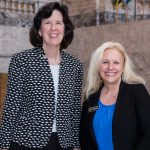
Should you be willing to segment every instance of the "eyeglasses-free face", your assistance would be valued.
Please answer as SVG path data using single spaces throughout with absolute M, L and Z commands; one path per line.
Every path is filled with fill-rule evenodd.
M 119 50 L 112 48 L 114 49 L 108 49 L 104 50 L 104 51 L 100 64 L 99 72 L 101 77 L 103 80 L 105 84 L 114 84 L 119 82 L 121 78 L 122 72 L 123 74 L 124 64 L 124 58 L 120 51 Z
M 46 46 L 53 47 L 59 47 L 61 42 L 62 42 L 63 36 L 64 38 L 64 34 L 65 26 L 63 21 L 63 17 L 60 11 L 56 10 L 55 9 L 52 13 L 52 14 L 49 18 L 45 19 L 43 19 L 41 23 L 41 27 L 39 31 L 39 35 L 42 36 L 43 40 L 43 47 L 48 47 Z

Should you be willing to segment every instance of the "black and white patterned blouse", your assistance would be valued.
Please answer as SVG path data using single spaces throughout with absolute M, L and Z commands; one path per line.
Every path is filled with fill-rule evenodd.
M 12 58 L 9 67 L 7 91 L 3 115 L 2 122 L 0 126 L 0 148 L 9 148 L 11 141 L 16 142 L 22 145 L 29 147 L 37 148 L 41 148 L 47 144 L 51 135 L 54 117 L 55 103 L 55 94 L 51 70 L 48 63 L 47 59 L 43 57 L 44 53 L 42 48 L 34 48 L 15 54 Z M 82 65 L 79 60 L 74 57 L 66 52 L 62 51 L 61 54 L 61 60 L 59 74 L 58 93 L 57 110 L 56 114 L 57 126 L 57 131 L 58 137 L 61 147 L 65 148 L 70 147 L 79 147 L 79 127 L 81 107 L 81 98 L 82 80 L 83 74 Z

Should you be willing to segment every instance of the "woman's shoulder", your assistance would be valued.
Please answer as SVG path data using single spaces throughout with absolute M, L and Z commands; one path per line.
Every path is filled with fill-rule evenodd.
M 20 52 L 14 54 L 11 59 L 11 63 L 13 61 L 22 62 L 27 61 L 31 58 L 37 58 L 38 56 L 41 52 L 39 51 L 41 51 L 40 48 L 32 48 L 24 50 L 23 50 Z
M 128 88 L 145 88 L 145 85 L 142 83 L 128 83 L 122 82 L 123 86 L 127 87 Z
M 124 86 L 127 90 L 128 91 L 133 91 L 138 94 L 142 93 L 146 93 L 144 92 L 148 93 L 148 91 L 146 87 L 143 83 L 131 83 L 133 84 L 125 83 L 123 81 L 122 85 L 123 83 L 123 88 Z
M 68 61 L 72 61 L 70 62 L 75 63 L 81 64 L 81 63 L 80 59 L 70 53 L 66 52 L 67 51 L 62 51 L 63 58 Z
M 37 54 L 37 52 L 39 48 L 31 48 L 29 49 L 23 50 L 20 52 L 14 54 L 13 57 L 21 57 L 30 56 L 36 54 Z
M 99 97 L 100 92 L 98 89 L 97 91 L 91 94 L 87 97 L 85 95 L 83 104 L 90 107 L 94 107 L 98 105 Z
M 29 49 L 23 50 L 20 52 L 15 53 L 12 57 L 12 59 L 22 59 L 27 57 L 31 54 L 32 54 L 35 48 L 33 48 Z

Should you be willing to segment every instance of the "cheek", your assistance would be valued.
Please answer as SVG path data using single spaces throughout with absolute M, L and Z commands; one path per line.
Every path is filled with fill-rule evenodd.
M 103 72 L 107 67 L 103 65 L 100 65 L 99 70 L 101 72 Z
M 58 30 L 62 33 L 65 34 L 65 29 L 66 28 L 62 27 Z
M 99 72 L 100 76 L 103 76 L 105 68 L 101 66 L 100 65 Z
M 40 32 L 41 30 L 41 34 L 42 33 L 49 30 L 50 26 L 46 25 L 41 25 Z

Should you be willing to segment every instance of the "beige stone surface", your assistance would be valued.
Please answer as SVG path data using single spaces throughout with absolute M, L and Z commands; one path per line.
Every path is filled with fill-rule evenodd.
M 75 37 L 73 42 L 69 48 L 68 47 L 68 51 L 76 56 L 83 62 L 85 74 L 84 72 L 84 81 L 85 81 L 87 73 L 88 66 L 90 58 L 91 55 L 94 50 L 104 42 L 109 41 L 117 41 L 121 43 L 124 46 L 133 62 L 135 65 L 136 69 L 141 76 L 143 76 L 146 81 L 146 86 L 150 93 L 150 29 L 149 24 L 150 26 L 150 20 L 147 20 L 143 21 L 138 21 L 127 23 L 122 23 L 107 25 L 103 25 L 96 27 L 83 27 L 75 30 Z
M 83 62 L 85 71 L 85 77 L 86 79 L 86 74 L 89 61 L 91 54 L 96 48 L 104 42 L 107 41 L 117 41 L 122 43 L 127 50 L 134 63 L 135 63 L 140 74 L 143 75 L 146 80 L 148 88 L 150 92 L 150 75 L 149 77 L 150 71 L 149 72 L 150 66 L 150 31 L 149 24 L 150 26 L 150 20 L 141 21 L 138 21 L 126 23 L 111 24 L 107 25 L 102 25 L 98 26 L 77 28 L 75 31 L 75 36 L 72 44 L 69 46 L 68 51 L 78 57 Z M 1 40 L 0 49 L 0 53 L 6 55 L 10 54 L 10 55 L 23 50 L 26 49 L 30 48 L 31 46 L 28 40 L 28 28 L 6 27 L 1 26 L 0 34 Z M 7 73 L 9 61 L 10 61 L 10 58 L 2 58 L 1 56 L 0 61 L 0 72 L 2 72 Z
M 106 25 L 101 25 L 97 27 L 93 26 L 94 27 L 85 27 L 79 28 L 75 30 L 75 34 L 73 42 L 68 48 L 67 51 L 72 54 L 79 58 L 83 63 L 84 69 L 84 82 L 85 84 L 90 57 L 93 51 L 104 42 L 109 41 L 117 41 L 121 43 L 125 47 L 137 70 L 140 75 L 143 76 L 146 81 L 146 86 L 149 92 L 150 92 L 150 29 L 149 24 L 150 26 L 150 20 L 147 20 L 143 21 L 139 21 L 127 23 L 122 23 Z M 23 29 L 26 31 L 22 33 L 24 34 L 20 34 L 21 39 L 17 38 L 16 43 L 15 41 L 13 45 L 9 44 L 13 42 L 11 40 L 10 38 L 10 43 L 6 43 L 10 45 L 10 50 L 6 50 L 0 45 L 1 51 L 2 49 L 1 53 L 10 52 L 11 54 L 17 52 L 20 50 L 29 48 L 31 46 L 27 40 L 28 34 L 27 29 Z M 11 59 L 5 58 L 0 58 L 0 71 L 4 70 L 6 74 L 7 73 L 9 61 Z M 0 103 L 0 113 L 1 111 L 2 106 L 3 102 L 3 99 L 6 86 L 6 79 L 0 81 L 1 88 L 0 91 L 3 95 L 0 95 L 1 98 Z M 7 35 L 5 35 L 6 40 L 8 35 L 9 37 L 12 33 L 12 31 L 11 33 L 7 27 Z M 17 32 L 21 33 L 21 29 Z

